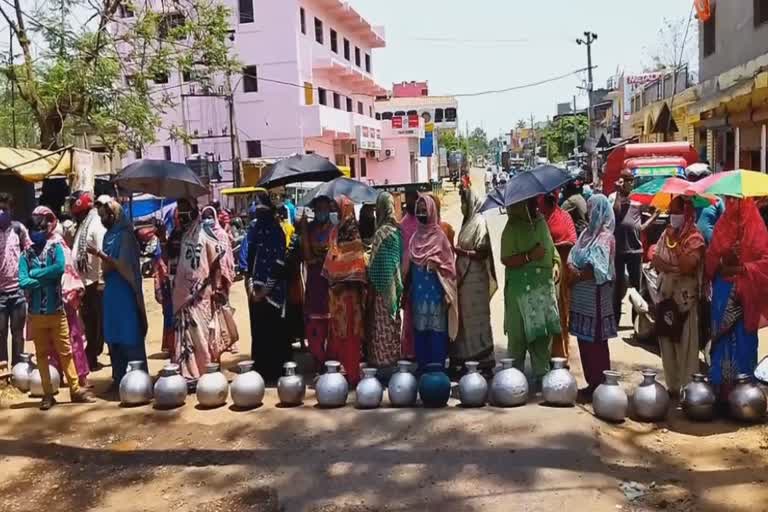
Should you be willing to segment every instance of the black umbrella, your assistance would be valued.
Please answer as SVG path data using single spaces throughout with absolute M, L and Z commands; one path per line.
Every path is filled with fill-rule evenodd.
M 147 159 L 134 162 L 125 167 L 113 181 L 121 190 L 134 193 L 146 193 L 161 197 L 176 199 L 185 198 L 194 198 L 205 195 L 209 192 L 208 188 L 192 170 L 184 164 L 163 160 L 151 160 Z
M 264 188 L 272 188 L 292 183 L 312 181 L 327 181 L 342 176 L 342 172 L 328 159 L 315 154 L 298 155 L 281 160 L 270 166 L 257 185 Z
M 552 192 L 573 179 L 567 171 L 551 165 L 542 165 L 532 170 L 518 173 L 507 182 L 504 192 L 504 205 L 507 206 L 525 201 L 538 196 Z
M 375 203 L 380 191 L 359 181 L 344 177 L 340 177 L 319 185 L 305 194 L 299 201 L 299 206 L 308 206 L 314 198 L 322 196 L 334 199 L 342 195 L 349 197 L 354 203 Z

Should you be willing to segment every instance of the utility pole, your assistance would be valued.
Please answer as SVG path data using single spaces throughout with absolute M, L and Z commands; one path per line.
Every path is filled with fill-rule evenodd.
M 577 116 L 576 95 L 573 95 L 573 104 L 574 126 L 574 155 L 578 154 L 578 147 L 579 143 L 578 138 L 578 124 L 576 120 Z
M 227 76 L 228 97 L 227 95 L 230 138 L 230 147 L 232 159 L 231 163 L 232 167 L 234 187 L 239 188 L 241 184 L 240 153 L 239 155 L 239 137 L 238 139 L 235 120 L 234 97 L 231 80 L 231 75 L 228 71 Z
M 587 116 L 588 114 L 588 132 L 590 137 L 593 137 L 592 114 L 592 95 L 594 84 L 592 59 L 591 46 L 598 38 L 597 34 L 586 30 L 584 33 L 585 39 L 578 38 L 576 41 L 578 45 L 585 45 L 587 49 L 587 59 L 588 81 L 587 85 L 588 103 Z M 597 177 L 596 172 L 596 166 L 592 165 L 593 177 L 593 181 L 596 181 Z
M 9 80 L 11 96 L 11 113 L 12 135 L 12 145 L 15 149 L 17 146 L 16 126 L 15 105 L 15 80 Z M 13 69 L 14 63 L 13 46 L 14 34 L 14 30 L 9 30 L 9 38 L 10 42 L 9 47 L 9 68 Z M 15 78 L 15 69 L 13 72 Z
M 531 135 L 532 145 L 531 166 L 532 168 L 536 166 L 536 142 L 534 118 L 533 114 L 531 114 Z

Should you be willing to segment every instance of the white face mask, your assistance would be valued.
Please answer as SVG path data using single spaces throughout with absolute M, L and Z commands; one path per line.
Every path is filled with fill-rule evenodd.
M 683 225 L 685 221 L 685 215 L 683 214 L 671 214 L 670 217 L 670 224 L 674 229 L 678 229 L 683 226 Z
M 330 212 L 329 214 L 329 218 L 330 222 L 334 225 L 336 225 L 339 223 L 339 219 L 338 212 Z

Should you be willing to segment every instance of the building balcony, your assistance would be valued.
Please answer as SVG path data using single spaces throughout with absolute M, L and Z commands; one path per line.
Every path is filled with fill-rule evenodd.
M 348 90 L 350 95 L 358 95 L 379 96 L 387 93 L 386 89 L 377 83 L 373 78 L 371 74 L 356 68 L 353 64 L 330 52 L 325 53 L 327 54 L 317 56 L 313 58 L 313 74 L 324 78 L 338 84 L 343 88 Z
M 341 0 L 316 0 L 316 3 L 322 6 L 327 13 L 340 22 L 340 27 L 344 27 L 346 31 L 359 38 L 370 48 L 380 48 L 385 46 L 385 35 L 383 27 L 376 27 L 372 25 L 355 10 L 350 6 L 348 2 Z
M 381 132 L 382 123 L 373 118 L 322 105 L 302 106 L 302 124 L 304 137 L 322 137 L 329 136 L 336 139 L 352 139 L 356 138 L 358 126 Z

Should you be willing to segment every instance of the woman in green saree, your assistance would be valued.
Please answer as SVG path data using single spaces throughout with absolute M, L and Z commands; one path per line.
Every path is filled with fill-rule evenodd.
M 553 269 L 559 257 L 552 240 L 546 220 L 537 210 L 537 201 L 535 197 L 529 201 L 515 204 L 507 208 L 508 220 L 502 235 L 501 246 L 501 260 L 505 268 L 505 307 L 504 330 L 508 337 L 508 351 L 518 369 L 523 370 L 526 353 L 530 353 L 533 372 L 537 380 L 541 379 L 549 370 L 550 349 L 552 336 L 560 333 L 561 329 L 554 282 Z

